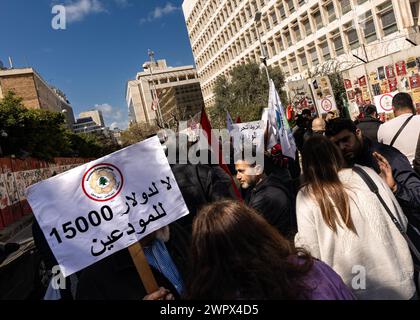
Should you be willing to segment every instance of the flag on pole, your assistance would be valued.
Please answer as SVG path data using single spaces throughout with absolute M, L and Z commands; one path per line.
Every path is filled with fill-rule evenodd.
M 268 148 L 270 149 L 280 142 L 280 146 L 281 144 L 283 155 L 295 159 L 296 153 L 296 145 L 288 122 L 278 93 L 275 87 L 274 83 L 270 78 L 269 105 L 268 104 L 269 109 L 268 115 L 269 125 L 269 131 Z
M 202 128 L 206 133 L 208 141 L 209 146 L 213 151 L 218 150 L 217 154 L 219 155 L 219 166 L 229 175 L 233 189 L 236 195 L 238 200 L 242 200 L 242 197 L 233 179 L 232 174 L 229 169 L 227 165 L 223 162 L 223 158 L 222 149 L 220 144 L 218 140 L 213 136 L 212 131 L 212 127 L 205 110 L 204 106 L 201 113 L 201 119 L 200 123 Z
M 227 129 L 230 133 L 233 129 L 233 121 L 229 112 L 230 111 L 226 111 L 227 115 L 226 113 L 226 123 Z

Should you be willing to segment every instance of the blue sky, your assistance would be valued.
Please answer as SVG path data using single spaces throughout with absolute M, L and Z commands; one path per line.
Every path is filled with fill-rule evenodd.
M 147 52 L 149 48 L 155 51 L 157 59 L 165 58 L 170 66 L 193 65 L 193 58 L 181 6 L 183 0 L 20 0 L 0 0 L 0 60 L 8 66 L 8 57 L 12 56 L 15 67 L 33 66 L 48 83 L 61 89 L 66 94 L 72 105 L 76 118 L 81 111 L 97 108 L 103 110 L 107 126 L 127 127 L 127 108 L 125 100 L 126 81 L 134 78 L 144 62 L 148 59 Z M 50 11 L 55 3 L 67 6 L 67 30 L 55 30 L 50 26 L 54 15 Z

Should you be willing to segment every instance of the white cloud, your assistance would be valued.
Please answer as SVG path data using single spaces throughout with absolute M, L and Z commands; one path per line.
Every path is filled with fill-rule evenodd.
M 106 12 L 106 11 L 102 4 L 99 0 L 77 0 L 68 2 L 64 5 L 66 9 L 66 21 L 69 23 L 81 21 L 89 15 L 97 13 Z
M 122 130 L 124 130 L 128 128 L 128 121 L 121 121 L 119 122 L 114 122 L 110 125 L 110 129 L 113 130 L 116 128 L 118 128 Z
M 127 115 L 125 118 L 125 115 L 120 108 L 114 107 L 107 103 L 103 103 L 105 104 L 96 104 L 94 107 L 95 110 L 98 110 L 102 112 L 104 117 L 105 123 L 107 124 L 111 123 L 110 128 L 113 129 L 116 127 L 123 129 L 127 127 L 128 125 Z
M 96 104 L 94 108 L 96 110 L 103 111 L 101 112 L 105 115 L 109 115 L 112 114 L 113 110 L 113 107 L 111 105 L 104 103 L 106 104 Z
M 169 2 L 164 6 L 162 7 L 156 7 L 150 12 L 149 13 L 147 17 L 142 18 L 139 20 L 140 24 L 143 24 L 147 22 L 151 22 L 155 20 L 159 19 L 174 12 L 178 10 L 180 10 L 180 8 Z
M 131 6 L 133 5 L 128 1 L 130 0 L 114 0 L 114 1 L 118 7 L 123 8 L 125 8 Z
M 174 5 L 172 3 L 168 3 L 163 7 L 157 7 L 153 10 L 152 15 L 153 18 L 156 19 L 160 18 L 165 15 L 167 15 L 179 9 Z

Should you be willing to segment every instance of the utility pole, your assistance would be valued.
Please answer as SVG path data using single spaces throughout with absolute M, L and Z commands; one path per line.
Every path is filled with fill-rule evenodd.
M 265 69 L 268 82 L 270 83 L 270 77 L 269 75 L 267 63 L 268 55 L 262 42 L 261 37 L 259 30 L 258 24 L 261 20 L 261 12 L 257 11 L 255 15 L 255 17 L 254 21 L 257 34 L 261 50 L 262 57 L 261 55 L 260 59 L 261 59 Z
M 159 98 L 158 97 L 156 85 L 153 79 L 153 67 L 156 63 L 154 57 L 154 53 L 153 51 L 149 49 L 148 54 L 150 59 L 150 63 L 149 68 L 152 79 L 152 83 L 153 83 L 152 87 L 153 97 L 153 104 L 157 103 L 156 104 L 157 108 L 156 111 L 157 117 L 161 127 L 165 129 L 165 126 L 160 106 Z

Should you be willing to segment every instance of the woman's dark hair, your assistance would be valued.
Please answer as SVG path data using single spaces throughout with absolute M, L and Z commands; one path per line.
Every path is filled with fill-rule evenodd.
M 233 201 L 222 201 L 211 204 L 202 209 L 194 221 L 193 228 L 191 258 L 191 272 L 186 285 L 186 298 L 196 300 L 211 299 L 263 299 L 305 299 L 312 288 L 307 287 L 303 280 L 313 266 L 313 259 L 308 253 L 301 249 L 296 249 L 292 243 L 287 240 L 257 212 L 241 203 Z
M 322 215 L 325 222 L 333 231 L 337 232 L 337 225 L 341 225 L 337 215 L 340 215 L 346 226 L 351 230 L 356 233 L 355 228 L 350 213 L 349 197 L 344 188 L 339 178 L 338 173 L 343 167 L 344 161 L 341 153 L 337 146 L 327 138 L 323 136 L 313 136 L 306 141 L 302 151 L 303 176 L 304 180 L 303 191 L 314 198 L 321 210 Z

